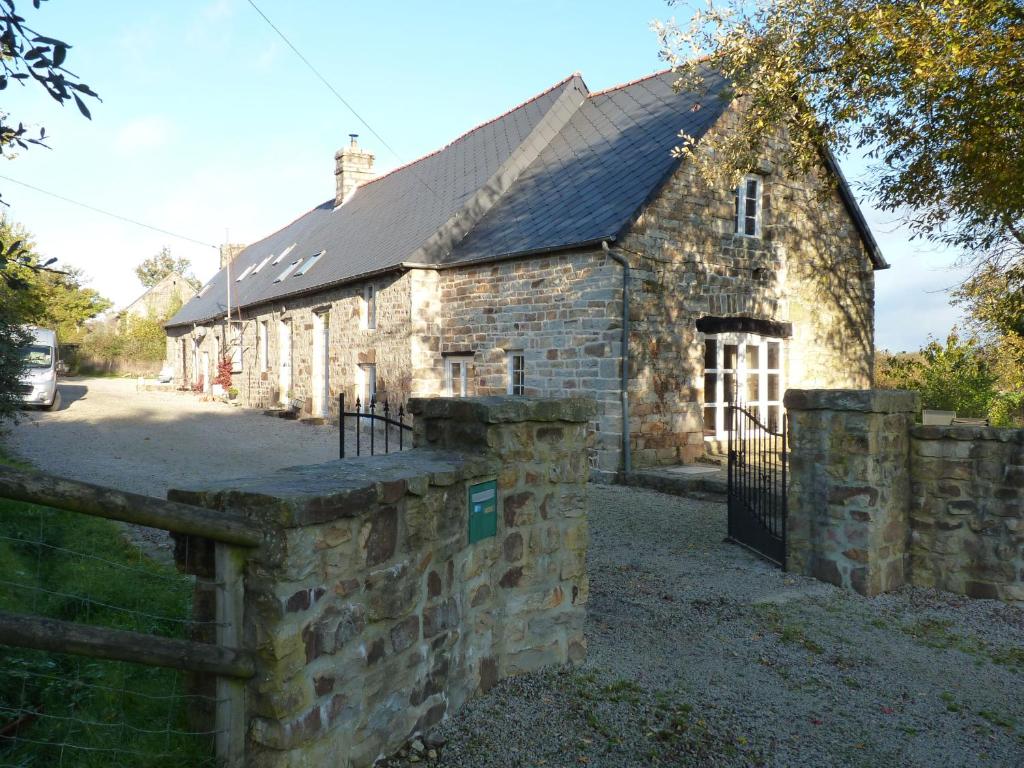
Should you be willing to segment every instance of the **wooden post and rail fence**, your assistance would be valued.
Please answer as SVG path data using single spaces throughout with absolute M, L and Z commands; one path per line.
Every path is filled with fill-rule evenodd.
M 208 539 L 214 542 L 216 643 L 211 644 L 0 611 L 0 644 L 52 652 L 177 669 L 188 672 L 217 675 L 217 701 L 215 713 L 216 749 L 218 763 L 233 768 L 244 765 L 245 743 L 244 701 L 245 681 L 256 673 L 252 656 L 241 648 L 243 593 L 242 573 L 247 552 L 263 543 L 261 529 L 237 513 L 221 512 L 30 471 L 0 466 L 0 498 L 14 500 Z

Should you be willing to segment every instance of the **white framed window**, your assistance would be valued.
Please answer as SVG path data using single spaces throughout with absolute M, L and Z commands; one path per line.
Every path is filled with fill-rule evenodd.
M 231 362 L 231 370 L 233 374 L 241 373 L 243 369 L 242 366 L 242 348 L 240 328 L 232 323 L 229 327 L 228 343 Z
M 474 358 L 470 355 L 454 355 L 445 358 L 445 395 L 451 397 L 466 397 L 468 393 L 468 387 L 469 369 Z
M 264 320 L 259 322 L 257 327 L 258 341 L 257 346 L 258 370 L 262 373 L 268 371 L 269 359 L 269 344 L 268 321 Z
M 757 238 L 761 236 L 761 217 L 762 179 L 754 174 L 745 177 L 735 191 L 735 232 L 740 235 Z
M 508 394 L 520 396 L 525 395 L 525 353 L 521 350 L 509 350 L 507 353 L 507 366 Z
M 301 258 L 290 263 L 280 274 L 273 282 L 278 283 L 284 280 L 302 261 Z
M 295 247 L 295 242 L 293 244 L 284 249 L 271 263 L 272 265 L 276 265 L 282 261 Z
M 362 316 L 364 329 L 371 330 L 376 329 L 376 290 L 374 284 L 369 284 L 364 287 L 363 293 Z
M 306 274 L 320 259 L 324 255 L 325 251 L 321 251 L 314 255 L 309 259 L 294 273 L 293 277 L 297 277 Z
M 706 436 L 720 438 L 727 436 L 730 426 L 728 422 L 728 406 L 735 402 L 748 410 L 771 430 L 777 431 L 781 425 L 783 382 L 783 343 L 781 339 L 741 333 L 725 333 L 706 336 L 704 342 L 704 431 Z
M 361 402 L 361 406 L 365 409 L 376 400 L 377 394 L 376 364 L 361 364 L 358 366 L 357 383 L 357 396 Z
M 251 274 L 256 274 L 260 272 L 263 268 L 273 257 L 272 255 L 269 255 L 259 262 L 257 266 L 253 269 Z

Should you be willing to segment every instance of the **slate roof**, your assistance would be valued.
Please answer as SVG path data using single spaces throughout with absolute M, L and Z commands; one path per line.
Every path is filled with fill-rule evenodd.
M 711 96 L 698 101 L 690 94 L 673 92 L 673 74 L 665 72 L 592 95 L 579 75 L 570 76 L 529 101 L 472 130 L 436 152 L 363 185 L 344 205 L 335 208 L 333 197 L 270 236 L 246 248 L 231 265 L 232 307 L 245 307 L 301 294 L 407 266 L 447 266 L 574 247 L 617 238 L 678 164 L 671 154 L 681 128 L 699 139 L 724 111 L 727 102 Z M 223 270 L 166 324 L 172 326 L 205 321 L 225 314 L 227 272 Z M 273 281 L 294 259 L 307 259 L 321 251 L 325 253 L 307 274 Z M 294 244 L 294 249 L 277 264 L 267 263 L 258 273 L 236 281 L 243 271 Z

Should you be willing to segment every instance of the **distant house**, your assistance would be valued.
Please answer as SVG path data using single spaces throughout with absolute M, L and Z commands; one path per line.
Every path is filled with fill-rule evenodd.
M 196 289 L 180 274 L 172 272 L 147 290 L 118 314 L 119 318 L 140 317 L 165 318 L 187 303 L 195 297 L 197 293 Z
M 696 137 L 729 129 L 735 108 L 724 100 L 674 92 L 672 73 L 659 74 L 594 94 L 577 74 L 413 163 L 374 179 L 373 157 L 353 141 L 336 154 L 336 195 L 240 253 L 229 270 L 222 270 L 168 322 L 168 354 L 181 386 L 211 375 L 215 358 L 231 350 L 241 399 L 256 407 L 302 398 L 312 415 L 337 416 L 337 394 L 364 401 L 418 395 L 589 395 L 598 401 L 591 462 L 596 473 L 622 470 L 628 446 L 635 467 L 692 461 L 726 434 L 726 405 L 734 391 L 767 422 L 779 422 L 785 387 L 869 387 L 873 360 L 874 271 L 887 267 L 847 185 L 826 152 L 818 174 L 804 175 L 783 165 L 781 142 L 763 148 L 762 159 L 737 188 L 710 188 L 694 168 L 671 154 L 681 129 Z

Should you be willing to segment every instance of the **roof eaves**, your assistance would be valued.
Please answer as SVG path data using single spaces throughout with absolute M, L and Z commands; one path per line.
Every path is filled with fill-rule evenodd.
M 822 147 L 822 153 L 827 167 L 836 177 L 838 184 L 838 190 L 840 197 L 859 232 L 873 264 L 875 270 L 887 269 L 891 267 L 882 254 L 878 244 L 870 228 L 834 155 L 828 147 Z
M 404 263 L 361 273 L 340 279 L 311 286 L 286 293 L 260 299 L 245 304 L 233 306 L 231 312 L 247 310 L 281 301 L 293 299 L 322 292 L 328 289 L 369 279 L 392 272 L 404 272 L 408 269 Z M 164 328 L 181 327 L 202 324 L 226 316 L 226 309 L 201 319 L 194 319 L 171 324 L 166 322 Z

